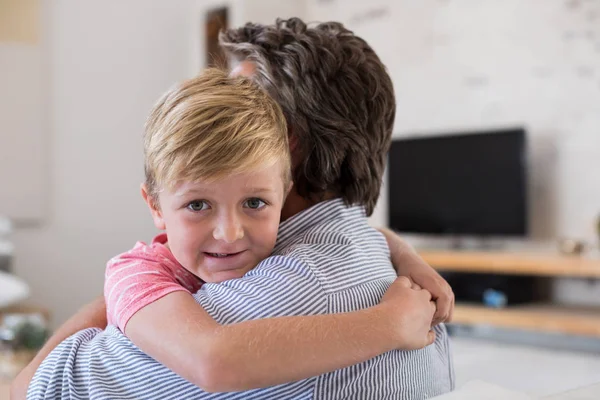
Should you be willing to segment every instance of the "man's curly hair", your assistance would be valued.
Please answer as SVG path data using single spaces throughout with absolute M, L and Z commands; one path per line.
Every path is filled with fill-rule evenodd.
M 279 103 L 287 120 L 291 137 L 296 139 L 295 157 L 298 161 L 292 173 L 296 189 L 301 196 L 318 201 L 330 192 L 340 197 L 349 205 L 358 204 L 365 206 L 367 215 L 371 215 L 378 199 L 395 117 L 395 99 L 392 82 L 384 66 L 374 51 L 365 41 L 337 22 L 321 23 L 310 27 L 297 17 L 286 20 L 278 19 L 274 25 L 247 24 L 243 27 L 220 32 L 220 42 L 228 56 L 237 60 L 254 62 L 256 69 L 253 79 Z

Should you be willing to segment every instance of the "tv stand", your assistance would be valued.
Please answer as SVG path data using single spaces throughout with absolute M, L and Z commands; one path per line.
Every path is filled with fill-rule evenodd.
M 596 255 L 568 256 L 558 254 L 556 251 L 515 251 L 463 250 L 428 250 L 418 251 L 424 260 L 439 271 L 454 272 L 462 272 L 553 277 L 557 278 L 564 277 L 600 280 L 600 257 Z M 554 303 L 506 306 L 505 308 L 493 309 L 482 305 L 456 304 L 453 322 L 468 325 L 482 325 L 542 332 L 587 336 L 600 339 L 600 307 L 566 306 Z

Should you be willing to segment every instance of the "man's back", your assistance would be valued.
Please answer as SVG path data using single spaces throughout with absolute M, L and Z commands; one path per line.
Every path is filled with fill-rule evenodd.
M 396 274 L 390 262 L 388 247 L 384 237 L 377 231 L 369 227 L 361 207 L 346 208 L 340 200 L 320 205 L 321 211 L 311 210 L 310 214 L 317 216 L 319 222 L 311 226 L 301 236 L 296 229 L 293 239 L 280 238 L 276 251 L 294 258 L 304 259 L 318 277 L 326 299 L 327 313 L 351 312 L 378 304 L 385 292 L 395 279 Z M 359 364 L 317 377 L 314 399 L 416 399 L 427 398 L 450 391 L 453 387 L 453 369 L 450 356 L 448 336 L 444 326 L 436 328 L 437 339 L 434 344 L 418 351 L 392 351 Z M 304 219 L 315 222 L 303 215 Z
M 56 349 L 40 368 L 32 384 L 28 398 L 126 398 L 187 399 L 222 398 L 257 399 L 422 399 L 450 391 L 454 383 L 448 338 L 445 327 L 436 327 L 436 343 L 422 350 L 406 352 L 397 351 L 389 352 L 363 363 L 314 378 L 269 388 L 237 393 L 205 393 L 176 375 L 144 354 L 113 326 L 105 331 L 87 330 L 75 335 Z M 194 296 L 218 323 L 232 323 L 253 319 L 285 315 L 310 315 L 352 311 L 376 305 L 395 278 L 385 239 L 368 225 L 362 207 L 344 207 L 341 199 L 320 203 L 282 223 L 274 254 L 242 278 L 217 284 L 207 284 Z

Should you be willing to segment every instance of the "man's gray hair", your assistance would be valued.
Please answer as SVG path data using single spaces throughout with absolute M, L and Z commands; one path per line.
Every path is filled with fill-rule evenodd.
M 378 199 L 395 117 L 395 100 L 392 82 L 384 66 L 374 51 L 365 41 L 337 22 L 328 22 L 309 27 L 300 19 L 292 18 L 287 20 L 278 19 L 274 25 L 247 24 L 243 27 L 221 32 L 220 42 L 228 56 L 240 60 L 254 62 L 256 69 L 253 79 L 280 104 L 288 123 L 290 134 L 297 144 L 294 160 L 298 160 L 293 172 L 295 188 L 301 196 L 318 201 L 330 192 L 338 196 L 348 204 L 363 204 L 370 216 Z

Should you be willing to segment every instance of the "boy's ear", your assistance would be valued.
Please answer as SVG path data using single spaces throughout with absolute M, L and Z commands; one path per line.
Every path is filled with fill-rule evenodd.
M 166 225 L 163 218 L 160 208 L 156 202 L 153 196 L 149 193 L 148 188 L 145 183 L 141 183 L 141 193 L 144 200 L 148 206 L 152 215 L 155 226 L 160 230 L 166 230 Z

